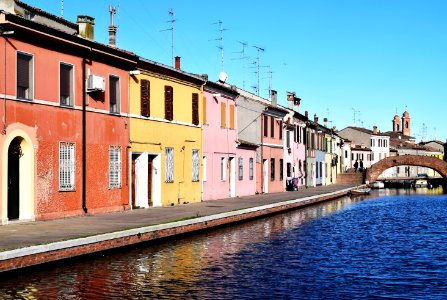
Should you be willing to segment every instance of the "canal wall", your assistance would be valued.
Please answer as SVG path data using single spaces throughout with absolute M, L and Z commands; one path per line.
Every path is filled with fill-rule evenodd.
M 0 272 L 8 271 L 37 265 L 90 254 L 136 244 L 209 229 L 238 222 L 244 221 L 290 210 L 333 199 L 347 195 L 352 188 L 345 188 L 345 189 L 317 195 L 242 209 L 202 217 L 198 217 L 186 220 L 155 225 L 146 226 L 86 237 L 75 238 L 63 241 L 54 242 L 42 245 L 37 245 L 0 252 Z

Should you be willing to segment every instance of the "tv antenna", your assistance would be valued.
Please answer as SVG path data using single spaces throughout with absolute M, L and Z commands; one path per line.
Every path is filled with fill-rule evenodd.
M 61 0 L 61 17 L 64 18 L 64 0 Z
M 175 67 L 174 52 L 174 24 L 176 20 L 175 18 L 174 20 L 175 12 L 173 8 L 169 9 L 168 13 L 170 17 L 170 20 L 166 22 L 171 23 L 171 27 L 167 29 L 161 30 L 161 32 L 166 31 L 171 31 L 171 53 L 172 67 Z
M 218 25 L 218 31 L 220 32 L 220 36 L 217 38 L 212 40 L 219 41 L 220 41 L 218 46 L 217 47 L 221 52 L 221 71 L 224 72 L 224 43 L 223 45 L 224 39 L 223 32 L 229 29 L 223 28 L 223 22 L 222 20 L 219 20 L 211 25 Z
M 356 126 L 356 113 L 360 113 L 360 111 L 359 111 L 354 108 L 352 108 L 354 117 L 353 118 L 353 126 Z
M 256 60 L 257 66 L 257 96 L 259 96 L 260 78 L 260 69 L 259 71 L 260 65 L 260 53 L 264 52 L 265 50 L 265 48 L 262 48 L 257 46 L 253 46 L 257 51 L 257 56 Z
M 237 59 L 241 59 L 242 61 L 242 86 L 245 91 L 245 61 L 250 57 L 246 57 L 245 54 L 245 48 L 248 44 L 245 42 L 238 41 L 238 43 L 240 43 L 242 47 L 242 50 L 235 53 L 240 53 L 241 55 L 241 57 Z
M 268 88 L 268 93 L 269 97 L 271 95 L 272 85 L 272 74 L 275 73 L 271 70 L 271 66 L 269 65 L 265 65 L 267 66 L 259 66 L 262 68 L 268 68 L 268 71 L 267 71 L 269 83 Z

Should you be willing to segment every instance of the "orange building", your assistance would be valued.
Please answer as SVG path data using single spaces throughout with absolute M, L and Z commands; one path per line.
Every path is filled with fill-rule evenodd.
M 77 25 L 17 1 L 10 0 L 1 2 L 0 23 L 0 114 L 1 118 L 0 153 L 0 178 L 1 194 L 0 219 L 3 224 L 16 220 L 48 219 L 90 213 L 121 210 L 128 208 L 129 187 L 127 183 L 127 148 L 129 140 L 128 119 L 128 99 L 129 73 L 136 65 L 137 57 L 130 53 L 93 41 L 94 18 L 79 16 Z

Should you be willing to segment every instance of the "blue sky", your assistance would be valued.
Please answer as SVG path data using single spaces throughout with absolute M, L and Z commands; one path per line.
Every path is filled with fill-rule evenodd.
M 183 70 L 199 74 L 208 74 L 211 80 L 217 80 L 221 69 L 221 54 L 218 48 L 220 33 L 216 22 L 220 19 L 223 23 L 224 69 L 229 78 L 227 82 L 242 87 L 245 78 L 245 90 L 256 92 L 252 87 L 257 81 L 253 66 L 257 56 L 255 46 L 266 49 L 260 56 L 260 66 L 270 66 L 272 72 L 272 88 L 278 91 L 279 102 L 285 106 L 286 91 L 294 91 L 302 99 L 300 112 L 309 111 L 310 116 L 317 114 L 320 120 L 328 116 L 331 125 L 341 129 L 354 123 L 354 110 L 357 126 L 372 128 L 375 124 L 382 131 L 391 130 L 393 116 L 408 110 L 411 116 L 412 128 L 411 134 L 419 141 L 424 135 L 427 140 L 437 139 L 447 141 L 447 83 L 447 17 L 447 0 L 326 0 L 228 1 L 134 0 L 64 0 L 64 18 L 74 22 L 77 15 L 89 15 L 95 18 L 95 39 L 99 42 L 107 43 L 108 9 L 109 4 L 120 8 L 115 21 L 119 27 L 118 46 L 149 59 L 171 65 L 171 35 L 169 31 L 161 31 L 170 27 L 168 10 L 175 10 L 174 54 L 181 57 Z M 61 0 L 23 0 L 28 4 L 61 16 Z M 269 84 L 267 67 L 262 67 L 260 78 L 260 96 L 267 97 Z M 245 62 L 245 69 L 241 57 L 242 45 L 238 42 L 246 42 L 245 55 L 249 57 Z

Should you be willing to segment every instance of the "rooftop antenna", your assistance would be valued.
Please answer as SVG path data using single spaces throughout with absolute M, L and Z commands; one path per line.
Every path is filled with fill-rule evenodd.
M 265 51 L 265 49 L 257 46 L 252 46 L 257 49 L 257 96 L 259 96 L 260 78 L 260 69 L 259 71 L 260 65 L 260 53 Z
M 330 120 L 330 111 L 328 107 L 327 110 L 326 108 L 327 114 L 328 122 L 330 126 L 331 129 L 332 127 L 332 120 Z
M 268 94 L 270 98 L 272 87 L 272 74 L 275 73 L 271 70 L 271 66 L 269 65 L 265 65 L 267 66 L 259 66 L 262 68 L 268 68 L 268 71 L 267 71 L 269 83 L 268 90 Z
M 352 108 L 354 116 L 353 119 L 353 126 L 356 126 L 356 113 L 357 113 L 361 112 L 359 111 L 354 108 Z
M 427 127 L 425 123 L 422 124 L 421 135 L 421 141 L 423 142 L 427 141 Z
M 437 140 L 437 131 L 436 133 L 437 128 L 435 126 L 434 129 L 433 128 L 434 132 L 433 138 L 434 136 L 433 140 Z
M 64 18 L 64 0 L 61 0 L 61 17 Z
M 220 20 L 217 21 L 211 25 L 217 25 L 219 26 L 218 30 L 220 33 L 220 34 L 219 38 L 213 39 L 220 41 L 219 45 L 217 47 L 221 52 L 221 72 L 224 72 L 224 50 L 223 39 L 224 41 L 223 32 L 229 29 L 223 28 L 223 22 Z
M 161 30 L 161 32 L 166 31 L 171 31 L 171 53 L 172 67 L 175 67 L 174 50 L 174 24 L 176 20 L 175 18 L 174 20 L 175 12 L 173 8 L 169 9 L 168 13 L 170 17 L 170 20 L 166 22 L 171 23 L 171 27 L 163 30 Z
M 245 60 L 249 58 L 245 56 L 245 48 L 248 44 L 245 42 L 238 41 L 238 43 L 240 43 L 242 47 L 242 49 L 240 52 L 236 52 L 236 53 L 240 53 L 241 55 L 240 59 L 242 60 L 242 86 L 245 91 Z

